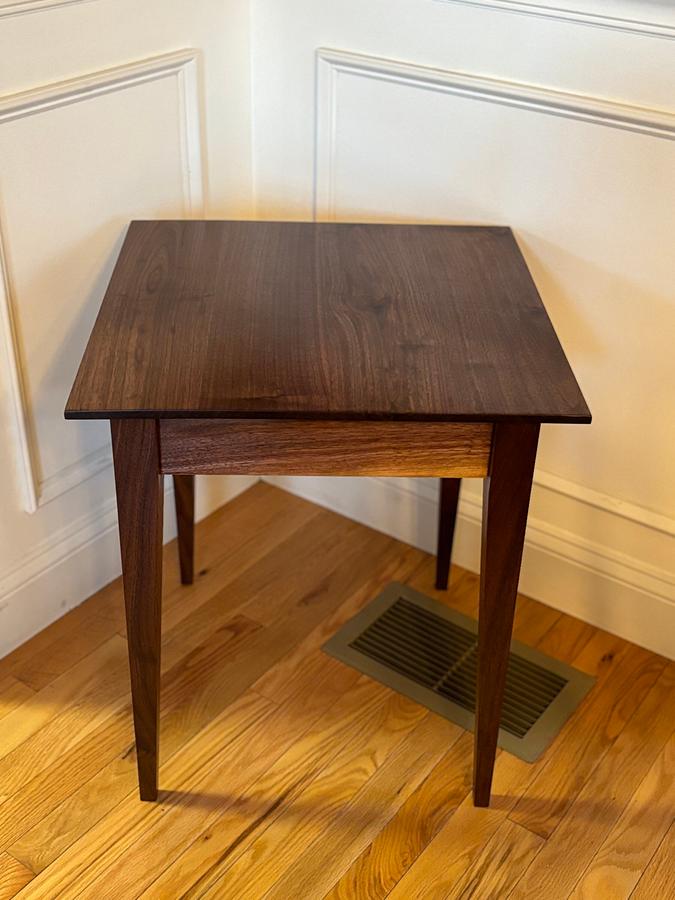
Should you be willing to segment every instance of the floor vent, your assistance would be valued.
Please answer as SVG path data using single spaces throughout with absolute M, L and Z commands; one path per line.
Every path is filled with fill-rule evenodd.
M 358 615 L 347 623 L 323 648 L 326 652 L 469 730 L 473 730 L 477 658 L 477 622 L 404 585 L 395 583 L 390 585 Z M 593 685 L 594 678 L 518 642 L 512 641 L 499 739 L 500 747 L 527 761 L 534 761 L 553 739 Z

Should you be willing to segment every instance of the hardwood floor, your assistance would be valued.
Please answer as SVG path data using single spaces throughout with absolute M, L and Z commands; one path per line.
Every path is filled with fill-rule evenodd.
M 0 662 L 0 900 L 15 896 L 33 898 L 331 898 L 554 898 L 666 900 L 675 896 L 675 719 L 675 664 L 524 597 L 517 602 L 516 637 L 597 676 L 597 685 L 548 751 L 533 766 L 499 752 L 492 808 L 474 809 L 470 795 L 472 735 L 321 653 L 321 643 L 391 580 L 405 581 L 471 615 L 477 614 L 478 578 L 454 569 L 449 593 L 435 592 L 433 557 L 261 482 L 198 526 L 195 584 L 181 587 L 176 547 L 165 547 L 160 802 L 143 805 L 137 797 L 121 583 L 113 583 Z

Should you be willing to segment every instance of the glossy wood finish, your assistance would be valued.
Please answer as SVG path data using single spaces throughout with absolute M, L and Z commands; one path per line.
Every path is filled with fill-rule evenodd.
M 68 418 L 132 416 L 297 418 L 477 421 L 517 420 L 588 422 L 591 417 L 515 240 L 509 228 L 362 224 L 165 221 L 131 223 L 65 411 Z
M 175 474 L 173 478 L 180 568 L 182 584 L 187 585 L 192 584 L 194 580 L 194 524 L 195 480 L 193 474 Z
M 437 565 L 435 587 L 441 590 L 447 590 L 456 521 L 461 478 L 440 478 L 438 527 L 437 542 Z
M 157 423 L 152 420 L 113 420 L 111 424 L 124 589 L 134 725 L 140 794 L 141 800 L 156 800 L 157 790 L 161 625 L 163 498 L 163 477 L 159 472 L 159 444 Z
M 541 422 L 588 422 L 591 417 L 512 233 L 508 228 L 314 223 L 164 221 L 131 223 L 66 407 L 67 418 L 112 418 L 134 707 L 142 798 L 156 797 L 161 571 L 161 472 L 175 474 L 181 572 L 185 584 L 193 579 L 194 475 L 222 473 L 472 477 L 488 475 L 485 506 L 475 787 L 475 801 L 484 806 L 489 800 L 507 653 L 538 430 Z M 455 483 L 446 481 L 441 507 L 438 584 L 447 582 L 457 497 Z
M 402 581 L 468 615 L 477 615 L 479 576 L 453 567 L 450 591 L 434 592 L 435 558 L 264 483 L 259 483 L 195 526 L 204 570 L 191 587 L 180 586 L 175 542 L 165 547 L 165 614 L 163 644 L 162 805 L 155 809 L 139 802 L 129 717 L 122 583 L 117 580 L 0 661 L 0 897 L 34 898 L 116 897 L 155 900 L 178 897 L 258 898 L 266 892 L 294 900 L 414 898 L 420 891 L 443 897 L 579 900 L 662 900 L 675 896 L 674 749 L 675 663 L 522 596 L 517 601 L 513 636 L 597 677 L 593 692 L 540 760 L 531 765 L 499 752 L 495 769 L 495 801 L 490 812 L 473 808 L 471 800 L 472 735 L 358 675 L 321 652 L 321 644 L 392 580 Z M 15 708 L 17 682 L 26 690 Z
M 500 423 L 495 426 L 489 472 L 484 484 L 479 625 L 474 768 L 474 801 L 477 806 L 489 805 L 497 741 L 515 605 L 539 432 L 539 425 Z
M 361 475 L 430 476 L 461 474 L 467 477 L 481 477 L 486 474 L 491 443 L 492 425 L 473 423 L 322 421 L 286 420 L 205 420 L 176 419 L 160 420 L 161 468 L 164 473 L 231 474 Z

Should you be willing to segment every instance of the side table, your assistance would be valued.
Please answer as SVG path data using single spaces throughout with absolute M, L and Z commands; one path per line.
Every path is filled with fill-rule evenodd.
M 484 478 L 477 698 L 473 791 L 475 805 L 489 804 L 510 639 L 539 430 L 542 423 L 589 423 L 590 413 L 510 229 L 490 227 L 193 221 L 148 221 L 131 223 L 66 407 L 66 418 L 111 420 L 138 766 L 141 800 L 157 799 L 162 560 L 163 475 L 174 475 L 182 580 L 192 581 L 195 474 L 276 474 L 440 477 L 442 481 L 438 582 L 446 584 L 459 478 Z

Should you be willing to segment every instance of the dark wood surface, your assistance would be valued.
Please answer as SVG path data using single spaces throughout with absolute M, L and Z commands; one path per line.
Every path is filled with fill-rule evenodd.
M 194 530 L 195 478 L 193 474 L 175 474 L 173 478 L 178 542 L 181 583 L 186 586 L 194 582 Z
M 497 227 L 176 221 L 132 222 L 66 408 L 66 418 L 153 417 L 258 417 L 569 422 L 589 422 L 590 414 L 510 229 Z
M 489 473 L 484 482 L 480 591 L 478 625 L 479 623 L 474 764 L 474 802 L 476 806 L 489 806 L 492 780 L 523 547 L 539 432 L 538 424 L 499 423 L 495 426 Z
M 151 420 L 114 420 L 111 424 L 127 629 L 133 712 L 140 794 L 141 799 L 151 801 L 157 798 L 159 692 L 160 682 L 162 563 L 163 499 L 163 477 L 159 472 L 159 447 L 157 422 Z
M 493 426 L 486 423 L 270 420 L 233 420 L 176 419 L 160 421 L 160 466 L 163 473 L 229 474 L 361 475 L 430 476 L 461 474 L 465 477 L 483 477 L 487 472 Z
M 489 802 L 514 607 L 540 422 L 589 422 L 591 417 L 510 229 L 437 226 L 169 221 L 132 222 L 66 408 L 67 418 L 111 418 L 135 728 L 141 799 L 156 800 L 161 618 L 162 472 L 175 474 L 181 577 L 185 584 L 193 578 L 194 474 L 222 472 L 414 475 L 443 476 L 438 569 L 439 582 L 446 582 L 457 501 L 458 477 L 485 476 L 474 784 L 475 804 Z
M 461 478 L 449 478 L 445 477 L 440 479 L 438 527 L 437 540 L 437 564 L 435 586 L 439 591 L 448 589 L 448 584 L 458 505 L 461 482 Z

